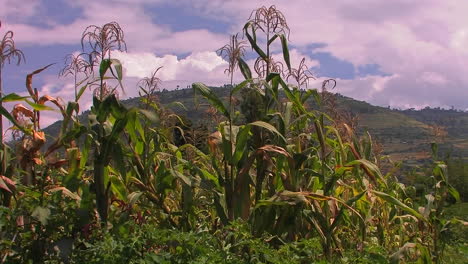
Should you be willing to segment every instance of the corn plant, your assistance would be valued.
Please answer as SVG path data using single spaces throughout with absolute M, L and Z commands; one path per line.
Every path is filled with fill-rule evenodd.
M 255 69 L 260 79 L 253 79 L 249 68 L 240 57 L 237 64 L 246 80 L 234 88 L 231 94 L 242 91 L 241 111 L 247 123 L 238 127 L 224 122 L 219 124 L 218 131 L 211 136 L 212 154 L 212 169 L 217 178 L 214 182 L 225 187 L 216 190 L 217 212 L 223 222 L 238 218 L 250 220 L 256 233 L 268 232 L 288 240 L 295 240 L 315 234 L 321 239 L 324 256 L 330 261 L 334 253 L 351 244 L 343 245 L 341 237 L 348 230 L 359 230 L 359 238 L 354 240 L 361 249 L 368 235 L 367 228 L 372 225 L 382 232 L 388 232 L 389 224 L 381 221 L 376 227 L 370 219 L 385 219 L 385 215 L 399 211 L 420 221 L 427 221 L 416 210 L 400 201 L 398 192 L 374 163 L 376 159 L 370 137 L 361 141 L 355 136 L 352 127 L 346 123 L 352 120 L 343 119 L 336 121 L 334 126 L 329 126 L 333 121 L 327 114 L 306 108 L 306 101 L 313 96 L 319 103 L 327 100 L 328 93 L 322 92 L 322 99 L 316 90 L 301 91 L 301 86 L 306 86 L 308 79 L 312 78 L 302 60 L 298 69 L 291 69 L 287 44 L 288 26 L 283 15 L 273 7 L 256 9 L 244 28 L 244 32 L 253 50 L 258 54 Z M 297 87 L 290 87 L 282 78 L 281 65 L 271 60 L 270 45 L 277 39 L 281 40 L 284 61 L 289 71 L 288 76 L 296 81 Z M 192 87 L 200 93 L 229 121 L 231 111 L 209 88 L 196 82 Z M 261 49 L 258 31 L 266 35 L 266 49 Z M 225 183 L 227 177 L 231 177 L 233 198 L 229 198 L 229 184 Z M 333 79 L 323 82 L 323 88 L 329 84 L 336 85 Z M 280 91 L 285 95 L 288 101 L 280 102 Z M 207 172 L 204 177 L 213 178 Z
M 16 48 L 13 38 L 14 35 L 12 31 L 7 31 L 4 35 L 0 43 L 0 97 L 4 96 L 3 95 L 2 78 L 2 70 L 6 63 L 10 64 L 12 61 L 16 61 L 17 66 L 18 65 L 25 60 L 25 56 L 21 50 Z M 0 115 L 0 141 L 3 146 L 3 115 Z M 2 25 L 0 20 L 0 29 Z M 0 100 L 0 108 L 2 103 Z
M 126 49 L 123 32 L 117 23 L 86 27 L 81 39 L 83 54 L 69 56 L 61 74 L 74 76 L 75 99 L 65 104 L 50 95 L 41 95 L 32 86 L 33 77 L 49 68 L 50 64 L 26 76 L 27 97 L 11 94 L 0 97 L 0 102 L 19 101 L 10 114 L 0 103 L 0 114 L 13 123 L 14 137 L 20 141 L 14 158 L 8 148 L 1 150 L 0 187 L 4 207 L 0 207 L 0 229 L 11 241 L 0 243 L 2 262 L 51 261 L 60 256 L 63 262 L 74 261 L 74 254 L 89 254 L 89 261 L 116 260 L 188 261 L 203 251 L 201 261 L 225 262 L 306 263 L 320 261 L 352 263 L 356 261 L 439 263 L 443 261 L 445 248 L 449 241 L 448 232 L 453 225 L 467 223 L 457 219 L 444 219 L 444 207 L 459 200 L 459 195 L 450 184 L 446 167 L 437 157 L 437 148 L 433 145 L 435 163 L 428 177 L 427 195 L 420 199 L 411 194 L 413 188 L 398 182 L 396 168 L 384 173 L 380 166 L 381 152 L 370 134 L 358 135 L 355 118 L 340 112 L 333 94 L 328 91 L 337 85 L 335 80 L 325 80 L 318 89 L 309 89 L 309 80 L 314 78 L 303 60 L 294 69 L 289 62 L 289 27 L 283 14 L 273 6 L 254 10 L 243 28 L 244 42 L 235 35 L 217 53 L 229 62 L 227 72 L 230 84 L 228 97 L 220 98 L 215 91 L 201 83 L 193 83 L 193 90 L 208 102 L 210 115 L 216 117 L 214 131 L 193 128 L 187 119 L 177 115 L 160 104 L 157 96 L 161 81 L 158 77 L 159 68 L 138 83 L 142 108 L 127 108 L 118 98 L 117 88 L 123 88 L 122 64 L 111 56 L 111 51 Z M 44 150 L 46 139 L 40 124 L 42 111 L 51 110 L 50 103 L 62 114 L 63 122 L 57 138 Z M 95 88 L 88 126 L 81 124 L 78 118 L 80 98 L 89 86 Z M 66 240 L 75 241 L 71 258 L 55 255 L 49 246 L 62 247 Z M 248 43 L 257 56 L 252 72 L 243 58 Z M 271 51 L 276 42 L 281 43 L 282 60 L 273 61 Z M 246 79 L 235 86 L 233 80 L 236 69 Z M 207 251 L 215 251 L 216 260 L 209 259 Z M 62 219 L 66 224 L 55 229 Z M 21 177 L 22 184 L 12 180 Z M 24 248 L 20 253 L 15 247 Z
M 97 63 L 100 63 L 99 71 L 100 82 L 98 87 L 95 91 L 95 95 L 102 101 L 107 95 L 115 92 L 115 88 L 111 88 L 105 85 L 102 72 L 105 69 L 113 70 L 109 67 L 112 62 L 111 55 L 112 50 L 126 51 L 126 44 L 124 38 L 124 33 L 119 24 L 115 22 L 110 22 L 101 27 L 94 25 L 88 26 L 84 31 L 81 38 L 81 45 L 84 52 L 86 46 L 89 50 L 86 54 L 88 55 L 91 68 Z M 121 80 L 121 75 L 117 78 L 117 80 Z M 118 64 L 116 64 L 117 67 L 122 67 Z M 122 87 L 119 81 L 120 86 Z
M 92 72 L 93 68 L 92 67 L 92 63 L 84 58 L 82 58 L 88 54 L 70 54 L 66 56 L 64 68 L 60 71 L 59 75 L 65 77 L 70 75 L 74 77 L 74 82 L 75 102 L 78 102 L 79 99 L 84 92 L 87 85 L 84 85 L 83 84 L 87 81 L 89 76 Z M 78 80 L 81 73 L 84 74 L 84 79 Z M 84 86 L 82 86 L 80 90 L 80 85 Z
M 1 165 L 0 172 L 3 178 L 1 184 L 1 185 L 5 187 L 1 190 L 3 198 L 3 205 L 9 206 L 10 200 L 11 191 L 6 184 L 8 181 L 11 186 L 11 177 L 12 175 L 11 170 L 10 149 L 4 144 L 4 140 L 3 117 L 7 113 L 2 104 L 6 101 L 3 97 L 3 90 L 2 71 L 6 63 L 10 64 L 12 61 L 16 61 L 17 66 L 18 65 L 25 60 L 25 56 L 21 50 L 16 48 L 15 43 L 13 39 L 13 35 L 14 35 L 12 31 L 7 31 L 4 35 L 0 42 L 0 107 L 2 111 L 2 114 L 0 114 L 0 136 L 1 154 L 0 161 Z M 0 29 L 2 25 L 0 20 Z M 12 120 L 11 116 L 9 119 Z

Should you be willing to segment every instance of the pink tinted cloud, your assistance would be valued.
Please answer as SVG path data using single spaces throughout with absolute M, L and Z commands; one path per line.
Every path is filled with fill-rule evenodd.
M 225 36 L 221 34 L 216 34 L 204 29 L 192 30 L 187 30 L 178 32 L 174 32 L 164 26 L 153 23 L 152 14 L 147 12 L 142 4 L 151 1 L 140 1 L 135 2 L 131 1 L 101 1 L 97 2 L 83 1 L 73 2 L 74 6 L 82 7 L 83 12 L 72 23 L 65 25 L 59 24 L 55 24 L 48 28 L 44 28 L 34 25 L 19 23 L 8 23 L 8 28 L 15 32 L 16 42 L 31 45 L 77 44 L 79 44 L 84 30 L 87 26 L 92 25 L 102 26 L 104 24 L 113 21 L 117 21 L 125 32 L 125 37 L 129 49 L 137 51 L 149 51 L 185 53 L 196 51 L 214 50 L 224 43 Z
M 357 67 L 368 64 L 378 64 L 383 72 L 399 77 L 389 80 L 384 76 L 374 76 L 363 79 L 341 80 L 341 84 L 350 96 L 362 98 L 370 98 L 371 102 L 385 105 L 391 103 L 398 107 L 399 98 L 403 96 L 413 105 L 431 103 L 435 105 L 454 105 L 461 108 L 467 104 L 458 99 L 467 97 L 468 76 L 463 72 L 468 66 L 468 21 L 465 14 L 468 7 L 468 2 L 453 0 L 441 1 L 437 0 L 419 1 L 397 0 L 393 1 L 379 0 L 365 0 L 358 2 L 349 0 L 333 1 L 306 0 L 286 1 L 214 0 L 181 0 L 174 4 L 190 9 L 195 14 L 216 20 L 227 21 L 232 24 L 233 33 L 240 30 L 254 8 L 275 4 L 285 14 L 291 29 L 290 44 L 303 54 L 310 53 L 310 43 L 324 43 L 323 47 L 314 51 L 327 52 L 340 59 L 350 62 Z M 42 29 L 19 23 L 11 25 L 20 41 L 37 44 L 49 45 L 57 43 L 78 43 L 83 28 L 91 23 L 99 25 L 117 18 L 126 32 L 129 46 L 132 52 L 160 52 L 164 54 L 185 53 L 215 50 L 224 44 L 226 36 L 202 29 L 173 32 L 167 28 L 158 24 L 145 9 L 145 5 L 156 2 L 146 0 L 132 1 L 128 0 L 95 2 L 83 1 L 69 2 L 83 8 L 83 15 L 70 25 L 57 25 L 48 29 Z
M 378 64 L 381 70 L 395 77 L 391 79 L 384 76 L 375 76 L 350 80 L 340 80 L 339 87 L 352 97 L 366 98 L 373 103 L 384 105 L 391 104 L 397 107 L 407 105 L 454 105 L 459 108 L 466 108 L 467 104 L 458 98 L 468 98 L 468 76 L 464 72 L 468 65 L 468 21 L 466 17 L 468 2 L 453 0 L 440 1 L 436 0 L 418 1 L 398 0 L 394 1 L 376 0 L 353 1 L 349 0 L 333 1 L 320 1 L 298 0 L 293 2 L 279 1 L 255 1 L 241 0 L 235 1 L 209 0 L 185 1 L 192 5 L 208 16 L 219 19 L 234 19 L 238 25 L 242 25 L 248 17 L 249 11 L 262 6 L 276 5 L 285 15 L 291 29 L 291 43 L 301 50 L 307 50 L 308 45 L 315 43 L 322 43 L 326 45 L 314 51 L 327 52 L 340 59 L 350 62 L 356 66 L 371 64 Z

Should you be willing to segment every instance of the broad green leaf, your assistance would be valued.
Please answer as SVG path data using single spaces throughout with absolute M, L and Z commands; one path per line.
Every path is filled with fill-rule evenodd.
M 386 185 L 386 182 L 378 166 L 373 163 L 369 161 L 364 159 L 359 159 L 361 160 L 355 160 L 346 164 L 345 166 L 361 165 L 366 167 L 366 168 L 370 170 L 370 171 L 375 177 L 379 179 L 382 184 Z
M 339 212 L 337 216 L 333 222 L 330 228 L 330 230 L 334 230 L 338 225 L 339 222 L 342 218 L 345 211 L 346 207 L 342 207 Z M 346 202 L 347 205 L 350 206 L 363 197 L 363 195 L 368 191 L 363 191 Z
M 250 128 L 250 126 L 242 126 L 239 130 L 239 131 L 237 135 L 235 151 L 232 160 L 232 166 L 236 166 L 244 154 L 246 150 L 246 144 L 249 138 Z
M 80 101 L 79 100 L 88 86 L 88 84 L 87 84 L 83 86 L 79 89 L 79 90 L 77 94 L 77 98 L 75 98 L 76 101 Z
M 250 125 L 260 127 L 265 129 L 277 135 L 286 143 L 287 141 L 285 137 L 273 126 L 270 124 L 263 121 L 257 121 L 247 124 Z
M 268 58 L 266 54 L 258 45 L 255 38 L 250 34 L 248 28 L 250 25 L 251 24 L 247 23 L 244 28 L 244 33 L 252 47 L 257 53 L 257 54 L 265 60 L 269 59 Z M 255 33 L 254 29 L 252 28 L 253 33 Z
M 154 112 L 142 109 L 138 109 L 138 111 L 150 121 L 152 122 L 156 122 L 160 120 L 159 119 L 156 113 Z
M 450 185 L 447 186 L 449 194 L 454 198 L 456 202 L 459 202 L 460 200 L 460 195 L 458 191 L 453 187 Z
M 6 95 L 0 99 L 0 102 L 6 102 L 23 101 L 25 99 L 30 98 L 30 96 L 20 96 L 15 93 L 11 93 L 7 95 Z
M 286 36 L 283 34 L 282 33 L 280 37 L 281 39 L 283 55 L 284 60 L 288 68 L 288 70 L 291 70 L 291 66 L 290 59 L 289 50 Z
M 188 186 L 192 186 L 192 183 L 191 179 L 180 172 L 176 170 L 171 170 L 171 171 L 174 176 L 174 177 L 179 178 L 182 182 Z
M 300 100 L 300 99 L 295 96 L 290 89 L 286 83 L 280 77 L 279 81 L 287 98 L 291 101 L 300 112 L 302 114 L 312 115 L 305 109 L 305 108 L 303 104 Z
M 380 198 L 394 205 L 407 212 L 421 220 L 426 221 L 428 221 L 420 213 L 406 205 L 402 202 L 396 198 L 386 193 L 381 192 L 373 190 L 371 192 L 373 193 Z
M 39 111 L 46 111 L 46 110 L 50 111 L 54 111 L 54 109 L 53 108 L 46 105 L 40 104 L 35 103 L 29 100 L 25 100 L 34 110 Z
M 252 74 L 249 66 L 248 65 L 242 58 L 238 58 L 238 64 L 242 74 L 246 80 L 251 80 L 252 78 Z
M 114 67 L 117 73 L 117 79 L 121 81 L 123 77 L 122 65 L 120 61 L 116 59 L 110 59 L 111 63 Z
M 103 78 L 105 75 L 105 74 L 110 67 L 111 65 L 111 60 L 109 59 L 103 59 L 100 64 L 99 70 L 100 78 L 103 79 Z
M 277 39 L 280 34 L 275 34 L 274 36 L 269 39 L 267 45 L 271 45 L 271 43 L 272 43 Z
M 124 184 L 120 178 L 114 175 L 110 176 L 109 174 L 110 178 L 112 193 L 116 194 L 116 195 L 119 199 L 124 200 L 127 198 L 127 192 Z
M 204 169 L 199 168 L 198 171 L 200 172 L 200 176 L 206 179 L 207 180 L 212 181 L 217 187 L 221 187 L 220 186 L 218 178 L 206 170 Z
M 213 107 L 214 107 L 226 117 L 229 118 L 229 113 L 227 109 L 219 98 L 213 93 L 211 89 L 210 89 L 205 85 L 201 83 L 193 83 L 192 86 L 195 92 L 198 92 L 208 100 Z
M 248 80 L 245 80 L 240 83 L 234 87 L 231 91 L 230 95 L 232 96 L 247 85 L 247 84 L 252 82 L 251 79 L 246 79 Z

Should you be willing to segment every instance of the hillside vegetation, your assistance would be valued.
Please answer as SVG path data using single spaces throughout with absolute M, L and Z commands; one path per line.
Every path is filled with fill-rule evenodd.
M 430 143 L 438 142 L 440 154 L 445 155 L 449 154 L 453 158 L 468 159 L 468 112 L 431 108 L 419 110 L 400 110 L 374 106 L 363 101 L 359 101 L 335 93 L 337 107 L 341 112 L 348 113 L 355 119 L 358 134 L 363 135 L 368 131 L 377 143 L 382 145 L 383 154 L 388 155 L 395 161 L 401 161 L 408 165 L 420 165 L 428 161 L 431 157 L 431 150 Z M 210 128 L 212 132 L 216 129 L 209 113 L 209 104 L 205 99 L 196 97 L 192 88 L 187 89 L 156 91 L 154 95 L 160 104 L 182 117 L 190 121 L 191 125 L 195 126 L 203 124 Z M 214 93 L 226 104 L 229 99 L 229 85 L 222 87 L 211 87 Z M 61 121 L 56 122 L 43 130 L 52 138 L 57 137 L 60 129 Z M 142 97 L 137 97 L 121 101 L 126 107 L 142 107 Z M 80 119 L 85 123 L 87 113 Z M 285 98 L 284 94 L 280 95 Z

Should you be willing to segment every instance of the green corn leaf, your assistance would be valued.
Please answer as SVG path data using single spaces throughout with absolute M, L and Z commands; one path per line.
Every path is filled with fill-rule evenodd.
M 226 117 L 229 118 L 229 113 L 227 109 L 219 98 L 205 85 L 201 83 L 193 83 L 192 86 L 194 90 L 194 91 L 198 92 L 208 100 L 213 107 L 214 107 Z
M 287 98 L 292 102 L 293 102 L 294 106 L 299 110 L 301 114 L 305 114 L 310 115 L 310 114 L 305 108 L 303 104 L 300 100 L 300 99 L 295 96 L 290 89 L 286 83 L 280 77 L 279 81 Z
M 269 39 L 267 45 L 271 45 L 271 43 L 272 43 L 278 38 L 279 34 L 275 34 L 274 36 Z
M 100 64 L 99 70 L 100 78 L 103 79 L 108 69 L 110 68 L 111 64 L 111 60 L 109 59 L 103 59 Z
M 272 133 L 277 135 L 286 143 L 287 141 L 285 137 L 273 126 L 270 124 L 263 121 L 257 121 L 247 124 L 250 125 L 260 127 L 265 129 Z
M 35 103 L 29 100 L 25 100 L 34 110 L 39 111 L 54 111 L 54 109 L 53 108 L 46 105 L 40 104 Z
M 191 179 L 180 172 L 176 170 L 171 170 L 172 175 L 177 178 L 181 180 L 182 182 L 183 183 L 188 186 L 192 186 L 192 181 Z
M 293 104 L 290 102 L 286 102 L 285 105 L 285 109 L 284 118 L 285 128 L 289 128 L 289 126 L 291 122 L 292 112 L 292 108 Z
M 272 80 L 276 78 L 279 78 L 280 77 L 279 73 L 273 72 L 271 73 L 269 73 L 265 80 L 267 81 L 265 82 L 270 82 Z
M 291 70 L 290 56 L 289 51 L 287 40 L 286 36 L 284 34 L 280 34 L 282 35 L 280 36 L 282 45 L 283 55 L 284 60 L 288 68 L 288 70 Z
M 66 110 L 66 115 L 69 117 L 71 117 L 73 112 L 74 112 L 74 111 L 78 113 L 79 111 L 79 104 L 75 102 L 68 102 Z
M 247 84 L 251 83 L 251 79 L 250 78 L 248 79 L 243 81 L 234 87 L 231 91 L 230 95 L 232 96 L 247 85 Z
M 232 166 L 236 166 L 244 154 L 246 149 L 245 147 L 246 147 L 247 142 L 250 137 L 250 126 L 242 126 L 239 130 L 239 131 L 237 135 L 235 151 L 232 160 Z
M 203 179 L 213 182 L 215 185 L 215 186 L 219 188 L 220 186 L 218 178 L 211 173 L 204 169 L 198 168 L 196 168 L 199 174 Z
M 321 150 L 325 150 L 325 140 L 322 127 L 320 122 L 317 119 L 314 123 L 315 128 L 319 142 L 320 146 L 323 149 Z M 322 157 L 323 160 L 326 157 Z
M 79 148 L 70 148 L 68 149 L 67 150 L 67 154 L 69 161 L 69 172 L 63 179 L 63 185 L 69 190 L 74 192 L 78 190 L 80 177 L 79 179 L 79 177 L 83 171 L 81 169 L 79 165 L 80 165 L 77 159 L 79 158 L 80 153 L 78 149 Z
M 402 202 L 396 198 L 386 193 L 381 192 L 373 190 L 371 192 L 380 198 L 396 206 L 419 219 L 424 221 L 428 221 L 421 214 L 412 208 L 406 205 Z
M 123 78 L 123 76 L 122 65 L 120 61 L 116 59 L 110 59 L 111 63 L 114 67 L 114 68 L 116 71 L 117 75 L 117 79 L 121 81 Z
M 453 187 L 450 185 L 449 184 L 447 188 L 449 193 L 453 198 L 454 198 L 456 202 L 459 202 L 460 200 L 460 195 L 458 191 Z
M 79 89 L 79 90 L 77 94 L 77 98 L 74 99 L 77 101 L 81 98 L 81 97 L 88 86 L 88 84 L 84 85 Z
M 242 74 L 246 80 L 251 80 L 252 78 L 252 74 L 249 66 L 248 65 L 242 58 L 238 58 L 238 64 Z
M 244 32 L 251 46 L 257 53 L 257 54 L 265 60 L 269 59 L 268 58 L 266 54 L 258 45 L 256 40 L 249 32 L 248 28 L 249 28 L 251 24 L 249 23 L 247 23 L 244 27 Z M 255 34 L 254 29 L 252 29 L 253 34 Z
M 128 111 L 125 106 L 118 101 L 114 95 L 108 97 L 105 99 L 109 98 L 110 102 L 110 106 L 112 115 L 117 119 L 121 119 L 125 117 L 127 115 Z
M 113 161 L 114 167 L 116 170 L 117 168 L 117 173 L 121 175 L 119 176 L 125 179 L 127 170 L 126 171 L 125 155 L 123 151 L 122 146 L 119 144 L 115 144 L 113 148 L 113 150 L 111 154 L 110 152 Z
M 372 174 L 374 176 L 381 181 L 382 184 L 386 185 L 386 182 L 378 166 L 373 163 L 369 161 L 364 159 L 359 159 L 361 160 L 355 160 L 346 164 L 345 166 L 349 166 L 360 165 L 365 166 Z
M 15 93 L 11 93 L 7 95 L 6 95 L 0 99 L 0 102 L 6 102 L 23 101 L 25 99 L 30 98 L 30 96 L 20 96 Z
M 127 197 L 127 193 L 126 188 L 124 184 L 120 178 L 114 175 L 113 174 L 110 178 L 112 193 L 116 195 L 118 199 L 125 200 Z
M 342 207 L 339 212 L 337 216 L 333 222 L 330 228 L 330 230 L 334 230 L 338 225 L 338 224 L 341 220 L 345 211 L 346 207 Z M 362 196 L 368 191 L 363 191 L 346 202 L 347 205 L 350 206 L 360 199 L 362 198 Z
M 301 102 L 304 103 L 313 95 L 314 98 L 319 98 L 320 96 L 317 90 L 318 89 L 309 89 L 302 93 L 301 98 Z
M 124 117 L 126 118 L 119 119 L 115 122 L 112 128 L 112 133 L 111 131 L 110 139 L 113 141 L 116 141 L 121 132 L 123 131 L 127 123 L 128 118 Z M 112 142 L 114 143 L 116 142 Z

